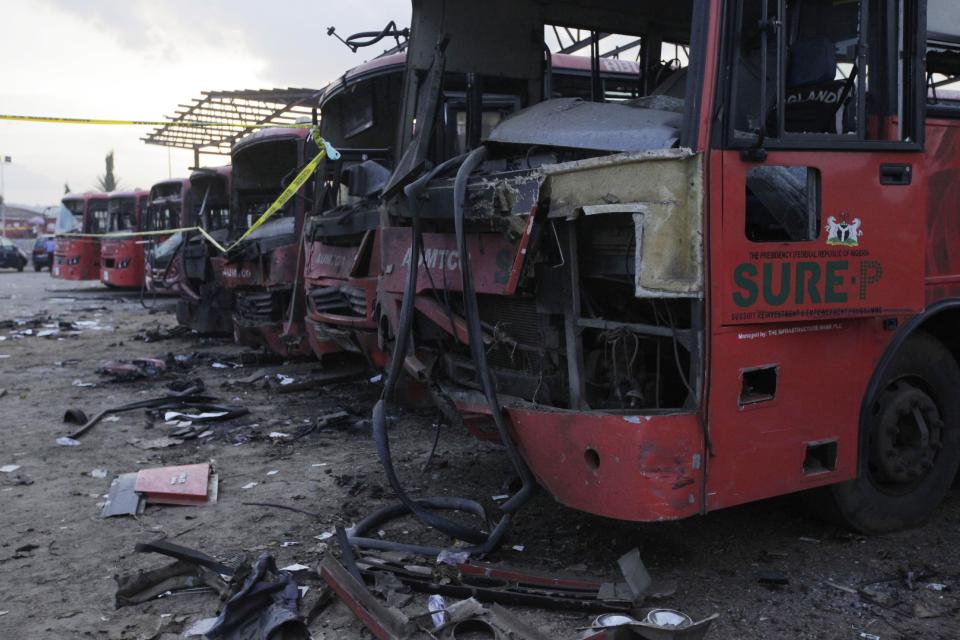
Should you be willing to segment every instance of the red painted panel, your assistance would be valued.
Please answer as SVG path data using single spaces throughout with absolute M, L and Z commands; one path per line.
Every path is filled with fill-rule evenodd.
M 210 468 L 208 463 L 176 466 L 139 470 L 134 488 L 136 492 L 145 494 L 148 502 L 158 504 L 190 505 L 206 503 L 208 498 L 208 487 Z
M 235 288 L 254 287 L 263 286 L 263 275 L 259 264 L 255 262 L 229 262 L 223 260 L 221 261 L 215 261 L 220 263 L 220 273 L 224 286 L 231 289 Z
M 924 307 L 923 287 L 925 227 L 915 222 L 926 210 L 925 171 L 920 154 L 884 152 L 771 152 L 764 164 L 744 162 L 737 151 L 723 152 L 724 192 L 722 207 L 722 259 L 715 275 L 715 294 L 721 296 L 721 324 L 810 321 L 918 312 Z M 745 235 L 746 176 L 754 167 L 779 166 L 817 168 L 821 177 L 821 215 L 819 238 L 803 242 L 750 242 Z M 913 184 L 908 186 L 880 186 L 881 164 L 912 164 Z
M 104 239 L 101 244 L 101 281 L 111 286 L 127 288 L 139 288 L 143 285 L 145 262 L 144 240 L 140 238 L 127 238 L 125 239 Z M 107 267 L 109 259 L 113 261 L 114 267 Z M 128 264 L 123 268 L 118 267 L 122 263 Z
M 632 521 L 656 521 L 677 519 L 695 515 L 699 510 L 703 463 L 702 432 L 695 414 L 665 416 L 632 416 L 509 408 L 507 412 L 520 449 L 538 480 L 557 500 L 570 507 L 603 516 Z
M 56 245 L 52 277 L 68 280 L 100 280 L 100 242 L 98 238 L 69 238 L 61 237 L 56 239 Z
M 359 247 L 355 246 L 339 246 L 326 244 L 319 242 L 311 242 L 306 245 L 305 277 L 309 279 L 320 278 L 333 278 L 344 279 L 348 278 L 353 268 Z
M 860 407 L 869 379 L 892 335 L 877 318 L 752 326 L 714 332 L 712 340 L 711 379 L 709 407 L 709 423 L 714 455 L 709 460 L 707 509 L 712 510 L 850 479 L 856 475 Z M 743 370 L 768 366 L 778 367 L 775 397 L 771 400 L 740 406 Z M 838 443 L 837 469 L 832 472 L 806 475 L 803 466 L 807 443 L 834 441 Z
M 268 269 L 265 279 L 267 288 L 282 287 L 290 287 L 303 274 L 302 263 L 303 258 L 300 242 L 274 248 L 269 255 Z
M 481 233 L 467 236 L 475 288 L 478 293 L 506 295 L 519 248 L 499 233 Z M 433 287 L 455 291 L 462 291 L 459 253 L 456 248 L 456 237 L 452 234 L 424 233 L 424 247 L 425 261 L 422 257 L 418 276 L 417 291 L 420 292 Z M 411 229 L 391 227 L 382 230 L 384 264 L 383 288 L 390 292 L 403 292 L 408 270 L 411 263 Z
M 744 163 L 736 152 L 714 153 L 711 161 L 710 190 L 710 316 L 708 412 L 713 454 L 709 461 L 707 503 L 708 511 L 854 478 L 856 470 L 860 408 L 869 379 L 894 333 L 883 329 L 883 316 L 906 316 L 923 308 L 925 225 L 918 219 L 928 204 L 922 154 L 879 152 L 771 152 L 765 164 L 818 168 L 821 177 L 822 215 L 819 237 L 807 242 L 752 243 L 745 237 L 746 173 L 758 164 Z M 760 367 L 777 367 L 775 398 L 742 406 L 743 371 Z M 816 473 L 803 469 L 807 444 L 836 440 L 839 452 L 835 470 Z M 848 246 L 828 243 L 828 217 L 839 219 L 845 212 L 850 223 L 859 218 L 861 234 Z M 912 186 L 880 186 L 880 164 L 912 164 Z M 753 265 L 756 275 L 754 290 L 734 278 L 741 265 Z M 789 294 L 775 305 L 776 299 L 787 270 Z M 798 292 L 796 276 L 799 268 L 805 278 Z M 752 295 L 751 305 L 741 304 Z

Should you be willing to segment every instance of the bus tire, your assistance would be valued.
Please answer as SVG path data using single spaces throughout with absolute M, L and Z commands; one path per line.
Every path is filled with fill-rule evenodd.
M 875 397 L 865 404 L 861 425 L 858 477 L 854 480 L 825 488 L 819 497 L 821 512 L 837 523 L 864 533 L 881 533 L 914 527 L 928 519 L 950 489 L 960 464 L 960 366 L 939 340 L 924 332 L 918 332 L 908 338 L 893 357 Z

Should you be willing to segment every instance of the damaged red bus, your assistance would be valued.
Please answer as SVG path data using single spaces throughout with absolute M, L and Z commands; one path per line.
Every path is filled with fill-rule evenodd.
M 306 212 L 312 208 L 315 180 L 308 180 L 294 196 L 262 226 L 252 232 L 227 254 L 211 260 L 222 281 L 233 297 L 233 320 L 234 336 L 238 343 L 255 347 L 262 346 L 283 356 L 310 355 L 311 351 L 303 326 L 302 248 L 300 240 Z M 228 243 L 239 237 L 255 223 L 305 165 L 316 156 L 318 150 L 310 135 L 310 127 L 296 128 L 267 128 L 254 133 L 235 143 L 232 153 L 232 194 Z
M 500 438 L 525 485 L 502 509 L 512 515 L 537 483 L 566 506 L 631 522 L 672 520 L 804 490 L 825 514 L 861 532 L 882 532 L 916 525 L 930 515 L 954 481 L 960 461 L 960 245 L 956 211 L 960 204 L 960 104 L 942 90 L 960 77 L 960 7 L 946 0 L 606 0 L 457 2 L 414 0 L 399 157 L 384 192 L 379 308 L 382 342 L 393 345 L 388 385 L 405 369 L 428 380 L 471 429 Z M 613 103 L 594 90 L 589 100 L 544 99 L 544 42 L 529 38 L 553 24 L 640 42 L 640 96 Z M 466 144 L 471 153 L 443 163 L 430 160 L 444 86 L 468 78 L 485 92 L 514 96 L 524 109 Z M 386 420 L 382 402 L 374 412 L 375 433 L 382 444 Z M 477 110 L 466 130 L 480 131 Z
M 108 193 L 88 192 L 83 194 L 69 194 L 63 198 L 56 226 L 57 235 L 54 262 L 51 272 L 52 277 L 68 280 L 98 280 L 100 276 L 100 236 L 108 231 Z M 90 237 L 75 237 L 60 234 L 90 234 Z
M 178 291 L 179 271 L 179 262 L 177 258 L 183 242 L 183 234 L 179 232 L 173 233 L 175 229 L 193 226 L 192 214 L 191 183 L 186 177 L 161 181 L 151 187 L 146 213 L 146 222 L 143 226 L 143 231 L 159 231 L 170 230 L 171 234 L 152 235 L 146 250 L 145 280 L 144 287 L 153 294 L 174 294 Z
M 142 288 L 144 280 L 144 246 L 147 241 L 143 237 L 131 236 L 122 234 L 140 231 L 144 222 L 149 192 L 142 190 L 109 193 L 108 204 L 108 234 L 118 234 L 119 237 L 104 236 L 101 243 L 101 271 L 100 280 L 107 286 L 122 288 Z
M 312 349 L 318 358 L 331 353 L 361 353 L 377 368 L 387 363 L 377 337 L 376 293 L 380 268 L 379 195 L 390 175 L 394 161 L 394 145 L 401 105 L 406 54 L 400 53 L 378 58 L 350 70 L 326 89 L 320 99 L 322 136 L 337 147 L 342 160 L 324 163 L 326 175 L 318 203 L 323 214 L 309 218 L 305 232 L 306 327 Z M 439 121 L 433 141 L 440 161 L 466 151 L 468 83 L 449 82 L 444 87 Z M 553 53 L 544 81 L 554 97 L 589 97 L 591 88 L 590 58 Z M 604 58 L 599 61 L 599 78 L 604 94 L 612 100 L 637 98 L 639 66 L 634 61 Z M 521 105 L 516 96 L 485 92 L 481 97 L 480 135 L 484 135 Z

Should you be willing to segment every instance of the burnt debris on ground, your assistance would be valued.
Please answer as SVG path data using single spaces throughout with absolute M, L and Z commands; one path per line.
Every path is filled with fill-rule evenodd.
M 667 622 L 682 620 L 695 634 L 707 620 L 706 638 L 952 638 L 960 628 L 957 559 L 960 501 L 954 493 L 927 526 L 881 537 L 854 536 L 811 517 L 796 499 L 780 499 L 682 522 L 641 525 L 610 521 L 570 510 L 538 493 L 519 515 L 498 550 L 480 558 L 458 550 L 449 537 L 427 530 L 410 517 L 390 517 L 363 531 L 362 537 L 446 549 L 441 556 L 349 547 L 360 580 L 351 575 L 336 528 L 349 538 L 369 515 L 398 505 L 377 458 L 368 410 L 382 391 L 381 381 L 354 373 L 341 378 L 311 362 L 280 363 L 224 341 L 183 334 L 156 344 L 132 339 L 157 324 L 132 302 L 119 298 L 97 311 L 73 312 L 86 301 L 58 304 L 59 315 L 108 327 L 58 339 L 12 338 L 3 342 L 1 367 L 16 361 L 16 375 L 3 375 L 4 454 L 0 457 L 0 490 L 4 504 L 3 571 L 31 574 L 29 584 L 0 584 L 0 628 L 28 637 L 171 638 L 243 626 L 251 620 L 289 620 L 290 633 L 308 632 L 315 638 L 369 638 L 366 623 L 381 623 L 396 637 L 469 637 L 467 633 L 513 633 L 515 637 L 646 637 L 651 609 Z M 510 468 L 498 446 L 473 439 L 434 411 L 390 407 L 393 466 L 412 496 L 477 496 L 490 513 L 512 492 Z M 210 468 L 217 495 L 206 494 L 193 506 L 156 503 L 135 489 L 139 473 L 161 469 L 167 489 L 181 475 L 169 467 Z M 104 384 L 95 372 L 104 361 L 151 359 L 172 362 L 161 375 Z M 240 573 L 228 574 L 194 561 L 134 552 L 137 542 L 190 548 Z M 12 317 L 39 316 L 46 302 L 26 285 Z M 442 597 L 442 621 L 431 617 L 430 596 Z M 287 394 L 283 389 L 304 380 L 319 385 Z M 72 435 L 77 446 L 59 446 L 54 440 Z M 386 618 L 357 618 L 368 607 Z M 97 381 L 94 387 L 72 386 L 75 379 Z M 83 434 L 76 433 L 97 416 L 101 419 Z M 645 595 L 636 601 L 630 582 Z M 250 604 L 258 588 L 267 595 Z

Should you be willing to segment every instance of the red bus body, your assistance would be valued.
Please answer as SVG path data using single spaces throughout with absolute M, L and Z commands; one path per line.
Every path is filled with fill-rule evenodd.
M 107 235 L 101 242 L 101 282 L 108 286 L 120 288 L 142 288 L 144 281 L 144 246 L 147 241 L 144 237 L 132 236 L 111 237 Z M 136 190 L 127 192 L 114 192 L 108 195 L 109 234 L 120 234 L 142 230 L 149 193 L 143 190 Z
M 162 180 L 151 187 L 147 206 L 145 223 L 141 225 L 144 231 L 163 231 L 194 226 L 191 215 L 192 211 L 191 184 L 188 178 Z M 180 276 L 178 258 L 182 243 L 182 232 L 149 236 L 146 253 L 145 266 L 145 288 L 154 294 L 165 295 L 177 294 Z
M 960 12 L 944 0 L 915 3 L 804 3 L 796 13 L 733 2 L 497 2 L 479 7 L 414 0 L 414 24 L 430 24 L 439 4 L 445 5 L 446 73 L 471 72 L 520 91 L 536 72 L 538 50 L 521 35 L 551 23 L 644 37 L 645 19 L 661 18 L 657 42 L 678 42 L 688 53 L 676 99 L 652 89 L 678 67 L 651 76 L 649 97 L 627 107 L 523 98 L 530 108 L 493 130 L 465 191 L 464 227 L 484 344 L 510 434 L 539 484 L 564 505 L 606 517 L 635 521 L 673 520 L 779 495 L 821 488 L 848 525 L 868 532 L 918 524 L 948 488 L 960 459 L 960 409 L 957 405 L 959 347 L 954 326 L 960 321 L 960 225 L 960 104 L 928 89 L 924 70 L 945 75 L 960 58 Z M 439 177 L 421 197 L 424 251 L 419 259 L 411 253 L 410 212 L 400 196 L 387 203 L 391 223 L 380 229 L 380 324 L 395 336 L 401 297 L 412 294 L 414 354 L 474 432 L 492 437 L 490 398 L 478 390 L 462 296 L 462 261 L 454 231 L 454 185 L 451 176 Z M 427 78 L 438 34 L 425 27 L 411 39 L 407 69 Z M 899 60 L 883 88 L 849 68 L 877 70 L 883 55 Z M 481 27 L 486 33 L 512 33 L 485 47 L 466 35 Z M 400 146 L 415 156 L 420 131 L 402 133 Z M 927 6 L 933 16 L 948 16 L 925 41 Z M 410 267 L 420 262 L 415 292 L 404 287 Z M 886 15 L 887 32 L 857 30 Z M 757 21 L 790 27 L 755 31 Z M 935 354 L 936 367 L 926 366 L 920 354 Z
M 307 181 L 298 193 L 278 212 L 228 254 L 210 260 L 233 299 L 233 324 L 235 341 L 248 346 L 263 347 L 284 356 L 302 356 L 311 354 L 303 323 L 303 289 L 299 282 L 302 275 L 303 254 L 300 239 L 307 208 L 314 186 L 313 181 Z M 238 238 L 272 204 L 288 182 L 317 152 L 308 128 L 269 128 L 252 134 L 235 143 L 232 154 L 232 189 L 230 238 Z
M 85 193 L 81 195 L 69 195 L 63 198 L 62 203 L 74 217 L 77 223 L 71 233 L 80 234 L 91 234 L 91 237 L 57 236 L 56 241 L 56 248 L 51 276 L 66 280 L 100 280 L 100 235 L 106 233 L 108 226 L 108 195 L 104 193 Z
M 389 172 L 402 87 L 405 55 L 401 53 L 382 57 L 350 70 L 339 80 L 331 84 L 320 98 L 321 134 L 342 154 L 339 162 L 324 161 L 322 185 L 321 214 L 310 217 L 305 232 L 305 254 L 303 280 L 305 292 L 305 327 L 311 349 L 316 357 L 345 353 L 364 354 L 376 366 L 383 366 L 385 360 L 378 347 L 375 313 L 379 251 L 377 236 L 379 221 L 375 198 L 376 184 L 368 184 L 367 176 L 382 177 Z M 342 183 L 351 181 L 358 184 L 344 195 L 340 193 Z

